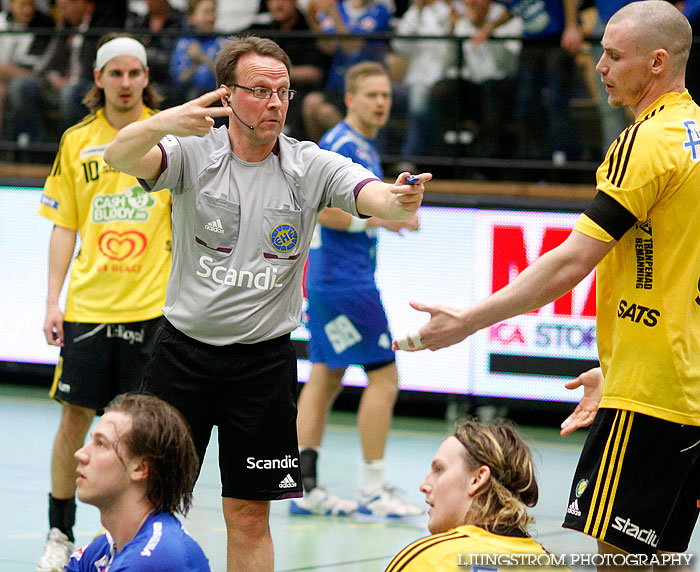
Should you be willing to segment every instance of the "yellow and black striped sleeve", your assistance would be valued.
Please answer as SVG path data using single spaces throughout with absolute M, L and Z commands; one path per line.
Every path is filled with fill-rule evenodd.
M 447 545 L 452 541 L 466 538 L 469 536 L 456 530 L 443 533 L 432 535 L 418 540 L 407 546 L 396 555 L 389 564 L 385 572 L 418 572 L 419 568 L 416 567 L 416 563 L 421 556 L 425 556 L 427 551 L 439 550 L 442 554 L 445 550 Z

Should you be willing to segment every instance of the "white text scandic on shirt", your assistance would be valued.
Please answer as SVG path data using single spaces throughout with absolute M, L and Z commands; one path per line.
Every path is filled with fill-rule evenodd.
M 283 287 L 283 284 L 277 280 L 278 269 L 273 267 L 267 266 L 265 270 L 257 273 L 247 270 L 231 268 L 225 265 L 216 264 L 214 259 L 209 256 L 203 255 L 199 259 L 200 270 L 196 270 L 196 275 L 205 278 L 209 278 L 219 284 L 244 288 L 252 288 L 260 290 L 270 290 Z

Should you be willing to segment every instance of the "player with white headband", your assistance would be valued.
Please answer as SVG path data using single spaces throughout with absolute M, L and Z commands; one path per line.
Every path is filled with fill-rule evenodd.
M 102 70 L 107 63 L 115 57 L 124 56 L 132 56 L 138 59 L 142 64 L 145 69 L 147 66 L 147 57 L 145 47 L 137 40 L 133 38 L 122 36 L 108 41 L 100 46 L 97 51 L 95 69 Z
M 161 314 L 170 264 L 170 203 L 168 191 L 148 195 L 141 190 L 136 179 L 106 166 L 101 155 L 123 126 L 152 116 L 161 98 L 150 88 L 145 47 L 133 38 L 112 34 L 100 39 L 94 71 L 94 85 L 82 100 L 91 113 L 64 133 L 50 176 L 46 180 L 39 212 L 54 224 L 50 242 L 48 295 L 44 331 L 48 344 L 62 348 L 50 395 L 62 404 L 62 413 L 51 460 L 51 491 L 49 497 L 49 535 L 37 568 L 39 572 L 63 570 L 73 551 L 73 526 L 75 522 L 75 451 L 81 448 L 96 412 L 100 412 L 118 394 L 138 389 Z M 71 261 L 78 231 L 81 239 L 80 251 L 73 264 L 65 311 L 57 303 Z

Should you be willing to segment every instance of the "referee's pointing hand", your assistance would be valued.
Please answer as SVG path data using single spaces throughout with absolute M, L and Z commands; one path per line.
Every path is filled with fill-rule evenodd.
M 167 132 L 177 136 L 203 136 L 214 126 L 214 117 L 232 116 L 231 107 L 209 107 L 214 103 L 227 95 L 227 89 L 219 88 L 178 106 L 161 111 L 158 115 L 167 127 Z

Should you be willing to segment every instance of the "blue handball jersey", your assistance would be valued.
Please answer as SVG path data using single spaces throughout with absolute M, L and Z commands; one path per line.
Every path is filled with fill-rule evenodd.
M 199 545 L 183 528 L 179 520 L 169 512 L 162 512 L 149 515 L 136 536 L 119 551 L 115 552 L 111 536 L 107 533 L 102 534 L 87 546 L 74 552 L 65 570 L 71 572 L 211 572 L 208 561 Z
M 364 231 L 354 233 L 326 228 L 317 224 L 316 233 L 309 254 L 306 282 L 307 290 L 335 288 L 336 289 L 352 289 L 362 286 L 375 288 L 375 281 L 377 233 L 376 227 L 368 228 Z M 336 152 L 363 166 L 382 179 L 383 173 L 379 155 L 373 140 L 368 139 L 350 127 L 346 121 L 342 121 L 324 135 L 318 144 L 320 148 Z

